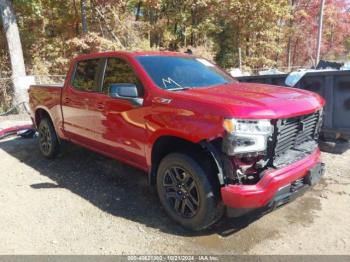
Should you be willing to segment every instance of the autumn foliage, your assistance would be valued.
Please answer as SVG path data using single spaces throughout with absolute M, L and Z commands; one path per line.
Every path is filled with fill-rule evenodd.
M 27 71 L 31 74 L 64 74 L 70 58 L 78 54 L 106 50 L 129 50 L 162 49 L 183 51 L 189 46 L 198 54 L 214 60 L 223 67 L 237 67 L 239 63 L 239 50 L 241 50 L 243 66 L 248 68 L 287 67 L 289 62 L 291 66 L 310 66 L 315 62 L 316 46 L 320 0 L 314 0 L 159 0 L 130 1 L 120 0 L 85 0 L 87 8 L 88 33 L 84 34 L 82 30 L 80 0 L 61 1 L 43 0 L 14 0 L 13 2 L 19 24 Z M 350 45 L 350 16 L 347 0 L 326 0 L 322 54 L 323 59 L 346 60 Z M 8 72 L 5 37 L 0 33 L 0 55 L 2 63 L 0 70 L 2 77 Z

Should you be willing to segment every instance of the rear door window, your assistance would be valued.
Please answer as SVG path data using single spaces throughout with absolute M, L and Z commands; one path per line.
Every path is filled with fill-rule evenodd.
M 99 82 L 99 67 L 101 59 L 89 59 L 91 60 L 87 60 L 79 61 L 76 65 L 76 67 L 73 81 L 72 83 L 73 87 L 81 91 L 92 92 L 98 92 L 100 91 Z

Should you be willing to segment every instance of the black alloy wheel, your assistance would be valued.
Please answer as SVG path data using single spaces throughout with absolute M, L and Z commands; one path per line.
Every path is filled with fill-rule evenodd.
M 60 145 L 59 142 L 58 138 L 53 125 L 51 121 L 47 118 L 43 118 L 40 122 L 38 129 L 39 135 L 39 145 L 41 153 L 46 157 L 51 159 L 55 157 L 58 154 Z
M 193 217 L 197 214 L 200 203 L 199 195 L 198 190 L 196 183 L 191 174 L 187 171 L 180 167 L 170 167 L 165 173 L 163 180 L 163 186 L 166 193 L 166 197 L 170 204 L 173 208 L 176 213 L 185 218 L 189 218 Z
M 169 217 L 184 227 L 191 230 L 198 231 L 207 228 L 221 218 L 224 210 L 220 197 L 217 193 L 219 190 L 218 185 L 209 177 L 216 174 L 204 167 L 202 160 L 185 153 L 179 153 L 175 152 L 168 155 L 163 158 L 158 167 L 157 174 L 157 190 L 160 201 Z
M 39 142 L 41 150 L 44 155 L 48 155 L 50 152 L 52 148 L 52 138 L 49 130 L 47 126 L 45 125 L 41 125 L 39 131 Z

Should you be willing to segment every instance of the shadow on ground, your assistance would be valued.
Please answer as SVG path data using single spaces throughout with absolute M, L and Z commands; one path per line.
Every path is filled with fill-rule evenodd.
M 20 161 L 36 170 L 42 175 L 47 177 L 54 181 L 54 183 L 42 183 L 29 185 L 36 190 L 53 190 L 57 188 L 64 188 L 78 195 L 91 203 L 100 209 L 112 215 L 125 218 L 145 225 L 149 227 L 156 228 L 166 233 L 185 236 L 190 236 L 209 235 L 214 233 L 225 236 L 235 233 L 246 227 L 264 214 L 259 212 L 239 219 L 232 219 L 224 218 L 209 230 L 197 233 L 190 232 L 177 225 L 168 218 L 161 206 L 156 194 L 150 190 L 147 180 L 147 175 L 141 171 L 77 146 L 69 145 L 64 151 L 64 153 L 54 160 L 48 160 L 43 157 L 39 151 L 36 138 L 32 139 L 27 139 L 17 138 L 0 142 L 0 148 Z

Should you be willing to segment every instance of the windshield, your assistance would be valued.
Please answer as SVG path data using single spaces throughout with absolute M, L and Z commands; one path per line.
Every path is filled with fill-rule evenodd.
M 234 79 L 206 60 L 201 58 L 182 56 L 139 56 L 137 59 L 158 87 L 165 89 L 176 89 L 187 88 L 204 87 L 223 84 L 236 81 Z

